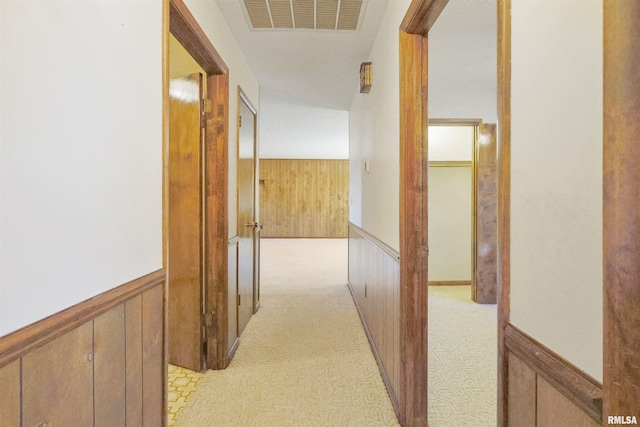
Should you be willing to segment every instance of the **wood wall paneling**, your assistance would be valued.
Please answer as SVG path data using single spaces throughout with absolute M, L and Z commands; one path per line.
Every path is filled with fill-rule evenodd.
M 568 426 L 575 427 L 596 427 L 602 424 L 595 421 L 582 411 L 572 402 L 568 399 L 546 380 L 538 375 L 536 391 L 537 391 L 537 427 L 564 427 Z
M 88 322 L 24 356 L 22 360 L 23 367 L 22 380 L 22 424 L 26 426 L 48 425 L 53 426 L 92 426 L 94 421 L 94 406 L 93 397 L 94 391 L 93 348 L 93 322 Z
M 627 415 L 640 419 L 640 360 L 638 356 L 640 347 L 640 266 L 638 262 L 640 256 L 640 167 L 638 163 L 640 156 L 640 97 L 640 3 L 636 0 L 603 1 L 604 23 L 604 126 L 603 130 L 604 142 L 603 182 L 604 196 L 603 226 L 604 250 L 604 417 Z
M 263 226 L 262 237 L 312 237 L 343 238 L 348 236 L 348 202 L 349 168 L 348 160 L 271 159 L 260 159 L 260 213 Z
M 165 416 L 164 401 L 166 378 L 164 303 L 164 270 L 159 270 L 87 300 L 26 327 L 0 338 L 0 426 L 37 426 L 41 425 L 82 426 L 142 425 L 161 426 Z M 146 417 L 143 421 L 143 380 L 144 384 L 144 406 Z M 144 311 L 141 294 L 147 296 Z M 143 354 L 146 366 L 143 374 Z M 143 330 L 143 316 L 147 326 Z
M 20 426 L 21 414 L 21 363 L 19 359 L 7 365 L 0 368 L 0 427 L 13 427 Z
M 509 368 L 508 409 L 509 425 L 512 427 L 536 427 L 536 373 L 516 356 L 510 353 L 509 356 Z
M 357 226 L 350 224 L 349 231 L 349 287 L 374 354 L 394 407 L 398 411 L 398 400 L 397 395 L 400 385 L 400 351 L 399 264 L 397 252 Z
M 516 358 L 535 372 L 537 380 L 536 387 L 539 387 L 540 381 L 544 380 L 568 401 L 575 410 L 590 418 L 595 423 L 602 423 L 602 402 L 603 392 L 601 384 L 548 348 L 526 334 L 514 326 L 510 324 L 505 328 L 505 343 L 509 352 L 509 365 Z M 507 388 L 509 391 L 508 412 L 507 416 L 511 415 L 514 408 L 528 407 L 531 396 L 523 391 L 524 383 L 515 381 L 519 378 L 509 375 Z M 553 417 L 547 414 L 558 414 L 562 412 L 553 405 L 553 399 L 541 406 L 540 395 L 537 395 L 536 413 L 539 424 L 541 415 L 551 422 Z M 508 373 L 517 372 L 517 367 L 511 367 Z M 563 408 L 568 406 L 558 401 L 558 407 Z M 510 418 L 509 425 L 517 421 Z M 558 425 L 573 425 L 570 423 Z M 512 386 L 516 390 L 511 390 Z
M 483 304 L 497 304 L 497 222 L 498 182 L 496 134 L 496 124 L 480 124 L 477 128 L 475 176 L 475 231 L 476 235 L 475 242 L 475 279 L 473 283 L 472 295 L 475 302 Z
M 166 410 L 163 406 L 163 395 L 165 391 L 166 381 L 164 374 L 163 333 L 163 287 L 159 286 L 146 291 L 142 296 L 142 318 L 143 340 L 142 356 L 143 364 L 143 426 L 157 426 L 164 425 L 163 421 L 166 417 Z
M 142 411 L 143 405 L 143 386 L 142 381 L 143 375 L 142 352 L 143 345 L 142 314 L 142 296 L 139 295 L 125 302 L 125 313 L 126 355 L 126 426 L 139 426 L 143 425 L 143 415 Z
M 126 422 L 126 388 L 127 384 L 126 365 L 126 350 L 125 304 L 123 304 L 94 319 L 94 363 L 93 367 L 94 385 L 94 427 L 124 426 Z

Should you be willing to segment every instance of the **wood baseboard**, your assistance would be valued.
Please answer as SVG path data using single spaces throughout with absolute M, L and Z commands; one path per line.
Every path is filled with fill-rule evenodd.
M 428 282 L 428 286 L 468 286 L 472 285 L 470 280 L 466 280 L 464 281 L 430 281 Z

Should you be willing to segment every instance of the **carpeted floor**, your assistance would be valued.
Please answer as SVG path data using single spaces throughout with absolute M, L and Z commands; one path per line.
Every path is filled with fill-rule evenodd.
M 241 337 L 241 344 L 229 368 L 223 371 L 209 371 L 199 379 L 195 392 L 174 406 L 175 425 L 188 427 L 231 426 L 398 426 L 397 421 L 347 287 L 347 241 L 343 239 L 263 239 L 261 252 L 262 306 Z M 496 421 L 496 307 L 471 303 L 469 286 L 442 286 L 429 288 L 429 423 L 431 427 L 494 426 Z
M 429 290 L 429 385 L 428 402 L 430 427 L 468 426 L 473 427 L 495 426 L 497 421 L 496 415 L 497 359 L 497 314 L 495 305 L 480 305 L 473 302 L 470 297 L 470 286 L 431 286 Z
M 178 425 L 191 427 L 232 426 L 398 426 L 395 415 L 347 287 L 347 241 L 343 239 L 308 240 L 304 239 L 286 240 L 263 239 L 261 253 L 262 305 L 241 336 L 240 346 L 232 363 L 225 371 L 208 371 L 199 382 L 196 391 L 189 399 L 186 407 L 178 416 Z

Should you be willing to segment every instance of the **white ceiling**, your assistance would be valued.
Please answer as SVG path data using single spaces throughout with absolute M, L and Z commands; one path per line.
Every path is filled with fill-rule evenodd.
M 216 0 L 235 36 L 261 86 L 261 100 L 267 102 L 296 104 L 340 110 L 348 110 L 354 95 L 359 89 L 359 71 L 361 63 L 367 60 L 381 20 L 385 12 L 388 0 L 367 0 L 363 5 L 363 14 L 358 30 L 352 31 L 286 29 L 280 30 L 253 30 L 249 27 L 242 0 Z
M 393 7 L 396 0 L 366 0 L 363 6 L 363 15 L 357 31 L 295 30 L 254 30 L 250 28 L 242 0 L 216 0 L 261 86 L 261 102 L 300 105 L 342 110 L 348 110 L 354 95 L 359 89 L 359 64 L 367 60 L 380 23 L 387 6 Z M 496 81 L 496 0 L 451 0 L 430 32 L 430 58 L 436 66 L 430 68 L 430 92 L 433 85 L 439 85 L 440 92 L 458 89 L 461 83 L 495 93 Z

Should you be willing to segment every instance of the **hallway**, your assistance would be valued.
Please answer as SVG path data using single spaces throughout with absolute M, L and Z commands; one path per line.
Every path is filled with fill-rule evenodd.
M 262 305 L 241 336 L 241 344 L 229 368 L 222 371 L 208 371 L 198 383 L 196 391 L 189 399 L 186 407 L 178 417 L 178 426 L 280 426 L 349 425 L 398 426 L 393 409 L 347 287 L 347 239 L 263 239 L 261 267 Z

